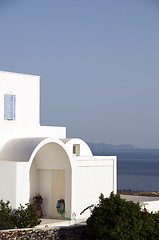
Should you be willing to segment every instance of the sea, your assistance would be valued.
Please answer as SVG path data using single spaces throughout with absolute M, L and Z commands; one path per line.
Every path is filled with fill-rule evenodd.
M 94 150 L 92 151 L 94 155 L 99 156 L 117 156 L 117 189 L 120 190 L 126 190 L 147 191 L 159 191 L 159 149 L 128 149 L 124 150 L 118 149 L 117 150 L 113 149 L 105 149 L 103 150 Z

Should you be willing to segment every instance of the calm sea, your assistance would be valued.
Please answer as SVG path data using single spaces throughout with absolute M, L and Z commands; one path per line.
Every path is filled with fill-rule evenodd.
M 118 175 L 117 180 L 118 178 L 118 190 L 123 190 L 123 189 L 127 190 L 129 189 L 134 190 L 155 191 L 159 191 L 159 149 L 155 150 L 143 149 L 145 150 L 137 149 L 133 150 L 96 150 L 92 152 L 94 153 L 92 154 L 102 156 L 100 155 L 111 156 L 117 156 Z

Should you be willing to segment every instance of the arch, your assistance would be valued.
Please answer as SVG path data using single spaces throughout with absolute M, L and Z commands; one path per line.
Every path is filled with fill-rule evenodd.
M 70 218 L 71 212 L 71 200 L 72 178 L 72 166 L 71 159 L 64 145 L 60 140 L 47 138 L 39 143 L 33 152 L 30 158 L 29 163 L 29 187 L 30 185 L 29 194 L 30 200 L 32 200 L 33 196 L 37 194 L 41 194 L 44 200 L 43 203 L 43 214 L 52 217 L 60 218 L 61 216 L 57 213 L 56 208 L 56 204 L 57 200 L 61 199 L 61 198 L 65 200 L 66 215 Z
M 90 148 L 87 143 L 82 140 L 78 138 L 67 138 L 63 139 L 60 139 L 65 145 L 67 147 L 67 151 L 68 150 L 70 155 L 73 156 L 73 155 L 76 156 L 74 155 L 81 156 L 93 156 L 92 152 Z M 77 146 L 78 150 L 77 153 L 74 153 L 73 148 L 73 146 Z
M 66 213 L 69 218 L 72 210 L 72 166 L 73 164 L 72 157 L 69 153 L 66 146 L 61 140 L 53 138 L 46 138 L 21 138 L 13 139 L 7 142 L 4 146 L 1 152 L 0 157 L 0 161 L 11 162 L 15 164 L 15 169 L 12 170 L 15 180 L 15 184 L 14 188 L 15 194 L 13 202 L 16 208 L 20 203 L 23 204 L 27 203 L 30 200 L 32 200 L 33 194 L 39 193 L 38 187 L 40 186 L 36 186 L 37 182 L 41 186 L 42 184 L 47 186 L 50 185 L 46 181 L 48 175 L 43 173 L 50 170 L 50 176 L 52 171 L 54 171 L 54 176 L 57 175 L 56 180 L 61 173 L 64 179 L 65 189 L 65 193 L 63 197 L 65 199 Z M 52 212 L 50 204 L 50 209 L 47 209 L 46 203 L 44 195 L 44 208 L 46 214 Z M 52 201 L 50 196 L 50 198 L 46 200 L 49 202 Z M 41 174 L 41 178 L 36 177 Z M 8 197 L 10 193 L 6 193 Z M 31 177 L 35 174 L 35 177 Z M 33 182 L 36 181 L 36 184 Z M 52 216 L 52 213 L 49 215 Z
M 72 165 L 72 160 L 70 154 L 69 154 L 67 149 L 66 149 L 65 145 L 61 140 L 52 138 L 36 138 L 39 140 L 38 143 L 35 148 L 31 154 L 30 158 L 29 159 L 29 167 L 31 167 L 31 165 L 35 156 L 42 147 L 49 143 L 55 143 L 59 145 L 63 150 L 68 157 L 71 167 Z
M 64 144 L 61 140 L 52 138 L 45 138 L 40 137 L 36 138 L 19 138 L 13 139 L 9 141 L 5 144 L 1 150 L 0 155 L 0 160 L 5 161 L 25 162 L 29 162 L 29 164 L 30 166 L 32 162 L 34 157 L 41 147 L 48 143 L 56 143 L 63 148 L 63 149 L 68 156 L 70 161 L 71 167 L 72 165 L 72 160 L 70 155 Z

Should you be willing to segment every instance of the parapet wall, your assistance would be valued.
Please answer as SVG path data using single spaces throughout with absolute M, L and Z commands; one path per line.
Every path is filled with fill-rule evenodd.
M 66 227 L 54 228 L 34 229 L 23 230 L 19 230 L 1 231 L 0 234 L 0 238 L 1 240 L 12 239 L 16 240 L 25 239 L 35 239 L 39 240 L 43 239 L 62 240 L 90 240 L 92 239 L 88 237 L 86 233 L 86 226 L 81 225 L 80 227 L 79 225 L 77 226 Z

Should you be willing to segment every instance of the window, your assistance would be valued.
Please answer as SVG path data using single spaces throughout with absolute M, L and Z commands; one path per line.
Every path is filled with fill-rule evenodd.
M 80 153 L 80 144 L 74 144 L 73 147 L 73 155 L 78 155 L 79 157 Z
M 15 95 L 5 94 L 4 97 L 4 119 L 7 120 L 15 120 L 15 105 L 16 97 Z

